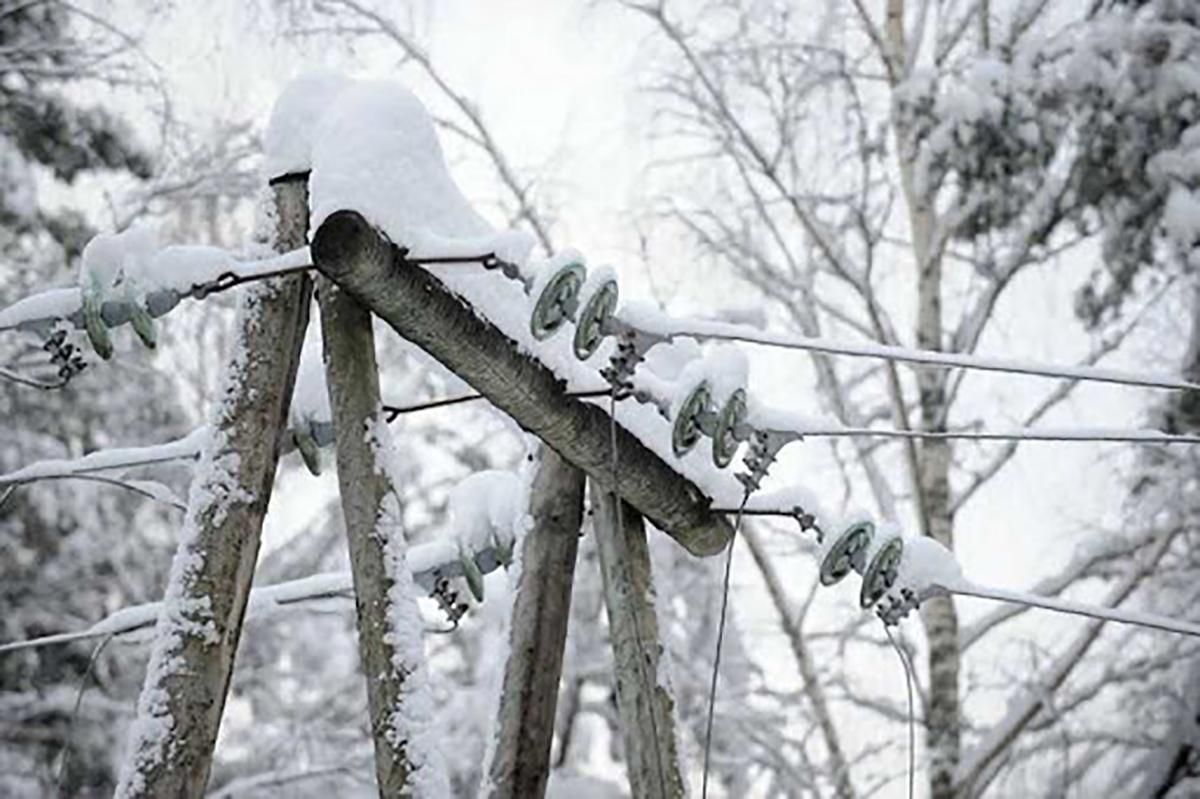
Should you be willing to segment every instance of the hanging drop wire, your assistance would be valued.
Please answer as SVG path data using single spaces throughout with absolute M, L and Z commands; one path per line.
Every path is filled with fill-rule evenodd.
M 751 492 L 747 488 L 737 514 L 725 559 L 722 587 L 722 594 L 715 651 L 708 699 L 705 735 L 702 783 L 702 799 L 707 799 L 712 735 L 714 722 L 715 704 L 724 633 L 726 622 L 731 579 L 731 568 L 734 548 L 743 518 L 743 513 Z
M 915 791 L 915 729 L 914 690 L 913 685 L 915 678 L 912 667 L 907 655 L 895 640 L 887 623 L 883 622 L 884 631 L 892 647 L 897 653 L 905 673 L 907 694 L 908 724 L 908 751 L 907 786 L 909 799 L 914 799 Z

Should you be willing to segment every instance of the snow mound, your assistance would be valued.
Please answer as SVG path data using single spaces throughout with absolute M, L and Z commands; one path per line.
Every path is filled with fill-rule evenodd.
M 450 177 L 432 119 L 419 100 L 401 84 L 388 81 L 354 81 L 339 94 L 318 123 L 312 150 L 311 198 L 314 230 L 332 213 L 352 207 L 379 227 L 392 241 L 409 246 L 429 235 L 441 239 L 484 238 L 493 230 L 473 209 Z
M 961 566 L 952 552 L 939 542 L 926 536 L 914 536 L 904 538 L 904 548 L 895 584 L 889 593 L 899 593 L 907 589 L 919 600 L 923 600 L 934 594 L 949 590 L 966 583 Z
M 278 96 L 272 110 L 264 137 L 264 173 L 269 179 L 292 173 L 301 173 L 311 169 L 315 127 L 314 123 L 334 102 L 337 96 L 351 85 L 351 81 L 339 73 L 328 71 L 312 71 L 293 79 Z
M 503 548 L 511 548 L 515 535 L 515 525 L 524 512 L 519 503 L 525 495 L 521 477 L 513 472 L 500 470 L 483 470 L 461 480 L 450 493 L 449 503 L 453 535 L 462 549 L 469 552 L 477 552 L 495 544 Z

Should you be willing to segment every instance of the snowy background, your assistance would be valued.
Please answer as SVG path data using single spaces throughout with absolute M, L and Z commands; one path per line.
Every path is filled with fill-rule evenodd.
M 277 97 L 296 77 L 320 68 L 361 79 L 396 81 L 430 110 L 452 178 L 479 217 L 433 233 L 465 237 L 514 228 L 531 264 L 571 248 L 617 274 L 623 302 L 645 301 L 676 318 L 743 322 L 783 335 L 954 349 L 1019 360 L 1151 373 L 1200 377 L 1193 331 L 1200 154 L 1200 21 L 1186 3 L 961 2 L 907 3 L 905 55 L 890 57 L 883 2 L 691 2 L 651 3 L 534 1 L 26 4 L 0 2 L 0 309 L 50 288 L 82 288 L 105 267 L 94 235 L 139 228 L 116 249 L 147 262 L 145 283 L 185 285 L 232 259 L 265 259 L 255 226 L 265 177 L 305 165 L 289 151 L 329 108 L 309 107 L 272 136 L 266 126 Z M 954 551 L 967 577 L 980 584 L 1100 604 L 1129 581 L 1127 608 L 1195 621 L 1195 463 L 1189 449 L 1084 443 L 955 443 L 940 451 L 876 439 L 810 439 L 786 448 L 766 489 L 801 490 L 837 519 L 862 509 L 914 537 L 922 532 L 911 460 L 947 459 Z M 1175 718 L 1200 700 L 1192 639 L 1109 625 L 1077 654 L 1091 623 L 1036 610 L 1000 620 L 993 602 L 955 599 L 959 638 L 941 642 L 956 662 L 961 744 L 929 743 L 918 718 L 917 795 L 1148 796 L 1165 783 L 1187 796 L 1186 773 L 1164 768 L 1196 732 Z M 858 608 L 858 579 L 818 588 L 814 541 L 788 519 L 751 518 L 758 556 L 737 544 L 713 746 L 714 792 L 728 796 L 841 796 L 892 796 L 906 796 L 908 714 L 904 670 L 877 620 Z M 331 450 L 315 478 L 294 451 L 283 458 L 265 528 L 256 586 L 325 575 L 320 601 L 251 604 L 209 787 L 212 796 L 374 795 L 370 733 L 346 582 L 347 555 Z M 121 609 L 162 599 L 193 470 L 187 459 L 128 471 L 143 493 L 68 479 L 19 484 L 0 506 L 0 644 L 86 629 Z M 209 422 L 232 350 L 237 290 L 181 303 L 158 323 L 158 349 L 144 349 L 127 326 L 113 331 L 115 357 L 102 362 L 75 331 L 89 368 L 57 392 L 0 381 L 0 473 L 102 450 L 183 440 Z M 152 607 L 140 633 L 0 652 L 0 795 L 110 795 L 118 779 L 150 650 Z M 507 417 L 474 403 L 404 415 L 390 427 L 411 571 L 438 545 L 520 527 L 511 482 L 460 481 L 488 469 L 516 470 L 533 444 Z M 476 796 L 504 659 L 508 576 L 499 569 L 453 634 L 435 601 L 421 600 L 436 735 L 455 795 Z M 549 794 L 627 796 L 597 558 L 586 527 L 577 571 Z M 1144 428 L 1200 433 L 1182 393 L 974 371 L 939 385 L 954 398 L 941 423 L 953 430 Z M 897 366 L 898 390 L 877 361 L 815 361 L 808 353 L 740 344 L 754 402 L 793 414 L 885 429 L 897 426 L 895 389 L 912 427 L 941 408 L 925 372 Z M 722 558 L 697 559 L 654 530 L 651 544 L 688 782 L 699 793 L 708 684 L 720 605 Z M 467 386 L 380 324 L 377 331 L 385 403 L 402 406 L 461 393 Z M 374 176 L 347 165 L 314 187 L 316 216 L 351 203 L 405 212 L 392 237 L 421 210 L 355 191 Z M 348 112 L 333 140 L 347 158 L 385 150 L 403 121 Z M 897 629 L 919 672 L 918 715 L 938 724 L 927 630 L 915 613 Z M 43 335 L 0 331 L 0 367 L 45 377 Z M 941 237 L 940 332 L 931 329 L 914 250 Z M 325 415 L 318 357 L 302 369 L 292 426 Z M 487 297 L 493 274 L 446 281 L 466 297 Z M 939 784 L 984 752 L 994 756 L 970 784 Z M 359 150 L 347 143 L 366 119 L 381 125 Z M 913 212 L 913 197 L 934 198 L 935 221 Z M 1145 576 L 1136 572 L 1168 530 L 1167 544 Z M 492 316 L 519 319 L 524 309 L 496 302 Z M 1033 696 L 1039 704 L 1031 719 L 1009 726 Z

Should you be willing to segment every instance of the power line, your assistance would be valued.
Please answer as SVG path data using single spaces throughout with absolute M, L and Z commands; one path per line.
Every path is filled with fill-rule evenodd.
M 1168 434 L 1155 430 L 1131 430 L 1095 428 L 1074 430 L 1066 429 L 1032 429 L 965 431 L 939 431 L 868 428 L 854 428 L 831 426 L 826 428 L 800 429 L 795 431 L 806 437 L 875 437 L 944 440 L 1023 441 L 1164 444 L 1200 444 L 1200 436 Z
M 770 333 L 746 326 L 721 322 L 664 320 L 655 320 L 652 330 L 642 332 L 668 340 L 679 337 L 738 342 L 827 354 L 879 359 L 930 367 L 976 370 L 1164 389 L 1200 391 L 1200 384 L 1185 381 L 1173 376 L 1149 375 L 1095 367 L 1045 364 L 1004 358 L 915 349 L 871 343 L 852 343 L 813 337 Z
M 1061 613 L 1088 617 L 1103 621 L 1111 621 L 1196 637 L 1200 637 L 1200 625 L 1154 614 L 1126 611 L 1116 608 L 1103 607 L 1002 589 L 988 587 L 965 581 L 960 581 L 942 586 L 948 593 L 1019 604 L 1041 608 Z

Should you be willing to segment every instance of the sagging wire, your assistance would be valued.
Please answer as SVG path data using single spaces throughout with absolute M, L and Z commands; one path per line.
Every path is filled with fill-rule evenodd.
M 909 799 L 914 799 L 915 791 L 915 753 L 916 741 L 915 728 L 914 675 L 912 666 L 907 655 L 894 639 L 889 625 L 881 620 L 884 631 L 892 647 L 896 651 L 905 673 L 907 694 L 908 722 L 908 753 L 907 786 Z
M 465 394 L 435 399 L 406 406 L 396 406 L 384 405 L 382 409 L 385 415 L 386 422 L 391 423 L 401 415 L 452 406 L 474 401 L 487 399 L 483 394 L 475 393 L 465 393 Z M 591 399 L 609 397 L 610 389 L 596 389 L 571 392 L 566 392 L 564 396 L 579 399 Z

